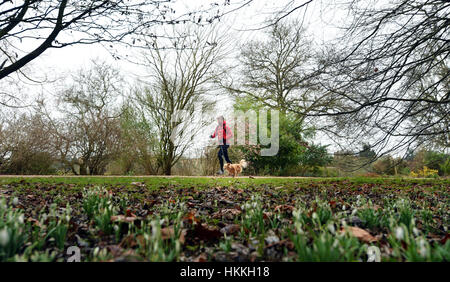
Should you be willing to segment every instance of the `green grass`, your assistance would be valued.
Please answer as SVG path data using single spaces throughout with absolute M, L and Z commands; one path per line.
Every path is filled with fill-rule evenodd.
M 151 188 L 157 188 L 164 186 L 172 185 L 176 188 L 204 188 L 213 186 L 236 185 L 241 185 L 246 188 L 249 184 L 260 185 L 265 184 L 269 186 L 278 186 L 282 185 L 288 187 L 307 183 L 328 184 L 336 182 L 348 181 L 348 185 L 369 184 L 388 184 L 405 186 L 416 185 L 429 185 L 437 188 L 450 185 L 450 179 L 433 179 L 429 178 L 425 179 L 399 178 L 377 178 L 355 177 L 325 178 L 291 178 L 287 177 L 259 178 L 250 178 L 244 177 L 240 178 L 218 177 L 115 177 L 111 176 L 107 177 L 98 176 L 78 177 L 29 177 L 25 176 L 15 177 L 2 177 L 0 174 L 0 185 L 4 184 L 19 183 L 24 181 L 31 184 L 35 183 L 48 184 L 73 184 L 77 186 L 83 187 L 87 185 L 97 186 L 112 185 L 117 185 L 132 186 L 131 182 L 138 182 L 145 183 L 146 187 Z
M 79 245 L 80 239 L 89 245 L 82 250 L 83 261 L 104 261 L 125 259 L 155 261 L 190 261 L 206 253 L 208 261 L 361 261 L 367 261 L 369 248 L 379 247 L 382 261 L 450 261 L 450 242 L 448 238 L 450 181 L 446 179 L 376 178 L 285 178 L 171 177 L 27 177 L 0 177 L 0 261 L 64 261 L 66 248 Z M 348 226 L 359 227 L 377 237 L 375 242 L 361 241 L 343 230 Z M 224 234 L 220 230 L 225 227 L 235 230 L 230 234 Z M 224 216 L 225 211 L 232 212 L 232 217 Z

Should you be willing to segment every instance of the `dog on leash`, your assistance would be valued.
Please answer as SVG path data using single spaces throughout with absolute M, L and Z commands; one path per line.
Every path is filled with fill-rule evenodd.
M 235 177 L 240 173 L 241 173 L 243 169 L 247 167 L 248 163 L 243 159 L 237 164 L 234 164 L 228 163 L 224 165 L 224 167 L 228 172 L 229 175 L 233 175 L 233 177 Z

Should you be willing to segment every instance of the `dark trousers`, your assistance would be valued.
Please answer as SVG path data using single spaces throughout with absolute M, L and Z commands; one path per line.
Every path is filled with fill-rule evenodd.
M 228 149 L 229 145 L 219 145 L 219 149 L 218 156 L 220 164 L 220 168 L 223 172 L 224 161 L 223 163 L 223 156 L 227 162 L 228 163 L 232 163 L 228 156 Z

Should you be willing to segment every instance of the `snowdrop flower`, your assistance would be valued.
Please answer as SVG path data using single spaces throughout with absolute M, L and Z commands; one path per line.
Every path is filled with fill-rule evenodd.
M 333 234 L 335 234 L 335 229 L 334 224 L 329 224 L 327 227 L 329 231 Z
M 346 205 L 343 205 L 342 208 L 343 211 L 347 210 L 346 209 Z
M 300 217 L 300 210 L 294 210 L 293 212 L 293 216 L 294 218 L 299 219 Z
M 414 226 L 413 231 L 414 235 L 417 236 L 419 235 L 419 230 L 415 227 Z
M 318 216 L 316 212 L 313 212 L 312 217 L 312 218 L 316 220 L 317 218 L 318 220 Z
M 332 245 L 333 248 L 337 248 L 339 245 L 339 241 L 336 239 L 335 239 Z
M 18 198 L 16 197 L 15 197 L 12 202 L 12 203 L 14 206 L 18 204 L 19 202 Z
M 419 243 L 418 241 L 419 245 L 419 250 L 418 250 L 420 255 L 423 257 L 425 257 L 427 254 L 426 242 L 425 241 L 423 238 L 420 238 Z
M 404 231 L 402 227 L 396 227 L 395 232 L 395 237 L 399 240 L 403 240 L 404 236 Z
M 24 216 L 22 213 L 18 218 L 19 223 L 22 224 L 24 223 Z
M 367 252 L 368 258 L 367 262 L 380 262 L 381 260 L 381 253 L 378 247 L 374 246 L 370 246 L 369 248 L 368 246 Z
M 95 258 L 98 254 L 100 250 L 99 247 L 96 247 L 93 252 L 93 255 Z
M 302 224 L 300 222 L 296 221 L 294 224 L 295 227 L 297 231 L 297 233 L 302 234 L 303 232 L 302 228 Z
M 6 246 L 8 244 L 9 240 L 9 235 L 7 230 L 6 227 L 0 231 L 0 245 L 2 246 Z

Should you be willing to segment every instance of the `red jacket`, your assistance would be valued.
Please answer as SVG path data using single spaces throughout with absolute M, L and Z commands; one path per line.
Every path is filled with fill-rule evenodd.
M 234 136 L 230 127 L 226 125 L 226 121 L 223 121 L 223 125 L 221 126 L 218 125 L 215 130 L 213 134 L 212 133 L 211 138 L 215 138 L 217 134 L 218 140 L 220 145 L 227 144 L 225 145 L 229 145 L 230 139 Z

